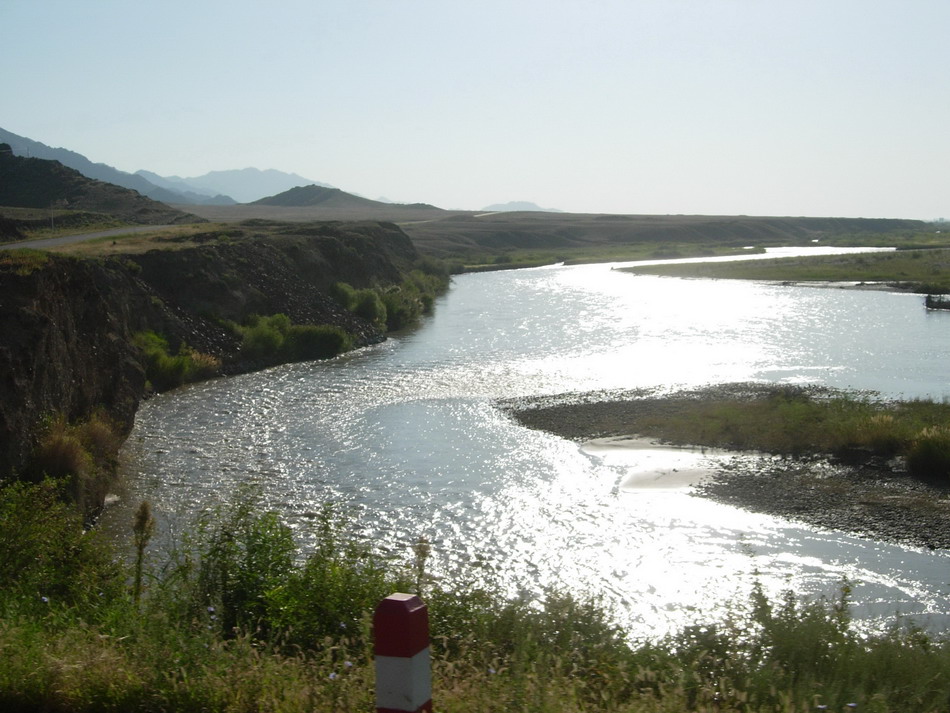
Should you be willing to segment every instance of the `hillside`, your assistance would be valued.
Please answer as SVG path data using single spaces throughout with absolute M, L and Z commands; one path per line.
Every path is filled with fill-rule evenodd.
M 14 154 L 18 156 L 56 161 L 79 172 L 85 177 L 101 181 L 133 190 L 154 200 L 167 203 L 176 203 L 189 202 L 182 194 L 154 184 L 142 176 L 124 172 L 102 163 L 95 163 L 82 154 L 63 148 L 54 148 L 40 142 L 18 135 L 0 128 L 0 141 L 11 146 Z
M 874 236 L 900 231 L 924 231 L 929 225 L 917 220 L 783 217 L 646 215 L 606 215 L 532 212 L 502 212 L 482 215 L 453 214 L 437 221 L 406 224 L 405 229 L 422 252 L 442 257 L 481 256 L 515 250 L 566 249 L 643 244 L 669 245 L 686 244 L 728 245 L 740 248 L 747 245 L 803 244 L 848 235 Z
M 0 150 L 0 206 L 6 206 L 47 209 L 53 207 L 107 214 L 126 222 L 142 224 L 175 224 L 201 221 L 198 217 L 155 201 L 132 190 L 87 177 L 57 161 L 15 156 L 9 150 Z
M 166 337 L 173 355 L 184 345 L 219 361 L 223 373 L 236 373 L 266 366 L 244 352 L 241 339 L 225 321 L 245 324 L 252 315 L 284 314 L 295 324 L 331 325 L 343 329 L 357 346 L 382 341 L 380 327 L 346 310 L 330 294 L 332 285 L 342 280 L 357 288 L 374 287 L 394 291 L 420 258 L 407 236 L 393 224 L 333 225 L 299 225 L 257 224 L 203 236 L 200 245 L 106 258 L 86 259 L 0 250 L 0 370 L 6 377 L 0 381 L 0 481 L 21 472 L 29 459 L 37 429 L 45 417 L 59 412 L 72 421 L 83 419 L 101 407 L 124 429 L 130 428 L 137 405 L 146 393 L 145 359 L 132 337 L 146 329 Z

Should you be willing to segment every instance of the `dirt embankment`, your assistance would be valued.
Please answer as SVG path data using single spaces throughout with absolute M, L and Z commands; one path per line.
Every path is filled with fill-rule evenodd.
M 142 356 L 131 341 L 137 331 L 152 330 L 166 337 L 173 353 L 183 344 L 221 359 L 227 373 L 252 370 L 260 365 L 242 359 L 239 340 L 221 321 L 243 322 L 250 314 L 287 314 L 296 323 L 337 325 L 351 333 L 359 345 L 383 340 L 379 329 L 343 309 L 326 292 L 333 282 L 346 281 L 357 287 L 399 283 L 418 255 L 407 236 L 393 224 L 325 225 L 298 225 L 287 231 L 272 225 L 236 238 L 179 250 L 165 250 L 101 260 L 87 260 L 0 251 L 0 455 L 0 480 L 19 474 L 29 460 L 38 428 L 46 416 L 59 412 L 71 420 L 80 420 L 101 406 L 125 429 L 129 429 L 146 387 Z

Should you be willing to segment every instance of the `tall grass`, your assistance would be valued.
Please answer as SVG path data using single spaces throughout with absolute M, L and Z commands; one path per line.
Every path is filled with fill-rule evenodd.
M 92 515 L 100 507 L 115 478 L 116 459 L 122 440 L 118 426 L 101 410 L 97 410 L 80 422 L 69 422 L 63 413 L 50 415 L 38 429 L 37 441 L 27 467 L 27 476 L 36 482 L 47 477 L 66 483 L 69 499 L 88 515 Z
M 139 602 L 134 595 L 133 568 L 117 563 L 110 548 L 82 528 L 81 519 L 58 498 L 56 484 L 12 485 L 0 491 L 0 707 L 5 711 L 365 711 L 373 708 L 372 612 L 379 598 L 425 580 L 414 567 L 389 564 L 346 533 L 345 517 L 329 508 L 314 519 L 312 551 L 304 556 L 295 545 L 289 529 L 251 494 L 202 515 L 169 556 L 147 552 L 148 538 L 140 538 L 138 552 L 146 559 Z M 554 591 L 541 601 L 503 599 L 488 585 L 450 589 L 428 584 L 424 596 L 430 609 L 435 710 L 450 711 L 542 711 L 806 711 L 819 702 L 839 711 L 852 701 L 863 711 L 938 711 L 950 704 L 950 644 L 919 630 L 895 628 L 883 636 L 863 637 L 852 628 L 846 586 L 838 599 L 803 602 L 790 594 L 772 603 L 757 589 L 749 602 L 737 602 L 731 616 L 656 642 L 632 642 L 595 601 Z M 136 527 L 136 535 L 146 532 L 147 512 Z

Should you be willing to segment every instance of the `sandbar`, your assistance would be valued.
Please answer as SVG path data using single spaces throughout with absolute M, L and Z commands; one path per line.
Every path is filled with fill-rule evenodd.
M 677 446 L 662 444 L 650 439 L 636 436 L 618 436 L 593 439 L 585 442 L 581 446 L 582 452 L 624 472 L 624 477 L 619 486 L 619 490 L 627 492 L 652 489 L 684 489 L 694 486 L 715 475 L 723 460 L 731 456 L 730 452 L 704 448 Z

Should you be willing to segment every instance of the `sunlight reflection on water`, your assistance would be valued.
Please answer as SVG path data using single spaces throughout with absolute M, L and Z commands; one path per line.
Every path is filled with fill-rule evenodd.
M 629 452 L 598 453 L 544 433 L 525 430 L 492 406 L 495 399 L 577 391 L 685 386 L 745 380 L 765 380 L 877 389 L 888 395 L 945 395 L 944 365 L 950 353 L 950 324 L 928 320 L 918 297 L 789 287 L 774 284 L 632 276 L 602 265 L 462 275 L 423 326 L 380 345 L 329 362 L 293 365 L 187 387 L 146 402 L 122 455 L 131 490 L 123 505 L 107 513 L 107 526 L 119 528 L 139 498 L 151 498 L 167 530 L 177 530 L 203 503 L 226 498 L 240 483 L 259 482 L 266 505 L 280 510 L 302 543 L 310 541 L 314 512 L 329 501 L 351 513 L 354 530 L 373 539 L 384 553 L 408 562 L 412 541 L 424 534 L 433 544 L 433 574 L 447 581 L 496 580 L 511 594 L 537 595 L 547 587 L 601 595 L 638 636 L 654 636 L 709 618 L 748 594 L 756 577 L 774 595 L 787 586 L 800 593 L 832 595 L 845 577 L 854 583 L 857 611 L 872 623 L 899 610 L 946 626 L 948 557 L 819 531 L 690 496 L 687 490 L 630 488 L 623 485 L 641 465 Z M 886 333 L 905 335 L 881 344 Z

